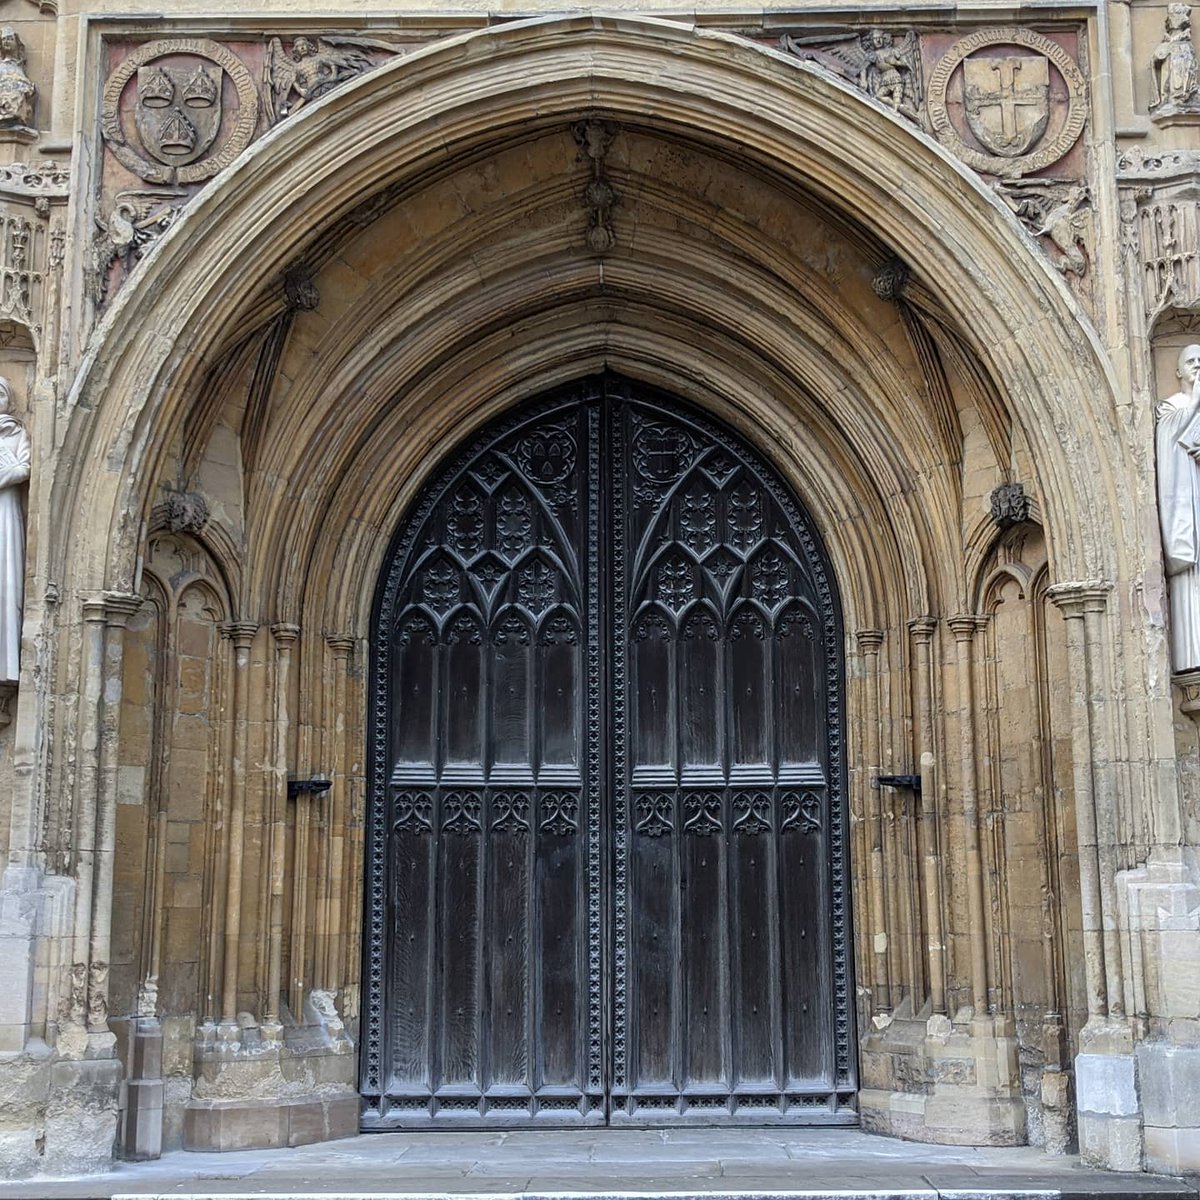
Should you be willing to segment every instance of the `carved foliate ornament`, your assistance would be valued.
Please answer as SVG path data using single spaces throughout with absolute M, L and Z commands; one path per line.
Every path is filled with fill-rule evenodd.
M 1022 484 L 1018 482 L 999 485 L 990 493 L 990 511 L 993 522 L 999 529 L 1004 530 L 1029 521 L 1031 499 L 1026 493 Z
M 1048 167 L 1066 155 L 1081 135 L 1087 117 L 1086 82 L 1077 64 L 1061 46 L 1041 34 L 1016 26 L 976 31 L 955 42 L 935 67 L 928 82 L 928 108 L 931 127 L 938 139 L 959 158 L 977 170 L 1002 177 L 1013 178 Z M 1057 76 L 1065 84 L 1068 100 L 1065 118 L 1054 131 L 1051 98 Z M 962 97 L 960 125 L 951 114 L 950 89 L 954 80 L 961 81 Z
M 152 41 L 134 49 L 110 74 L 103 93 L 102 132 L 105 142 L 123 165 L 144 180 L 159 184 L 186 184 L 207 180 L 230 163 L 252 140 L 258 119 L 259 97 L 247 68 L 228 48 L 208 39 L 177 38 Z M 226 115 L 226 104 L 234 111 Z

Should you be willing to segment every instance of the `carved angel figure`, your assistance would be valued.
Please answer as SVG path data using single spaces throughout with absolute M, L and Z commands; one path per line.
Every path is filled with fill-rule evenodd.
M 280 38 L 271 38 L 264 65 L 264 97 L 268 120 L 274 124 L 345 82 L 370 69 L 375 65 L 365 50 L 374 44 L 361 38 L 312 38 L 300 36 L 294 39 L 289 53 L 285 53 Z
M 868 94 L 907 118 L 919 123 L 923 92 L 918 36 L 911 30 L 899 38 L 888 30 L 873 28 L 858 34 L 847 34 L 836 37 L 795 38 L 785 35 L 781 40 L 781 48 L 802 58 L 819 60 L 819 56 L 828 55 L 844 66 L 841 73 Z
M 1192 39 L 1190 6 L 1185 3 L 1170 3 L 1166 17 L 1164 37 L 1153 53 L 1153 97 L 1150 109 L 1190 107 L 1200 102 L 1200 69 Z

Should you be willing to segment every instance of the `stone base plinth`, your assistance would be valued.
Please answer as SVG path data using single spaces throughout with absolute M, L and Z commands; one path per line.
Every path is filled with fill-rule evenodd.
M 895 1021 L 864 1039 L 862 1049 L 863 1087 L 858 1096 L 863 1129 L 909 1140 L 940 1144 L 1010 1146 L 1026 1143 L 1026 1114 L 1020 1088 L 1016 1039 L 1007 1020 L 993 1017 L 953 1024 L 947 1018 L 934 1016 L 928 1020 Z
M 183 1147 L 190 1150 L 230 1150 L 292 1146 L 355 1135 L 359 1127 L 360 1101 L 356 1087 L 356 1054 L 339 1020 L 308 1014 L 314 1023 L 301 1027 L 259 1026 L 245 1014 L 236 1025 L 203 1028 L 195 1050 L 195 1080 L 193 1094 L 183 1113 Z
M 356 1094 L 297 1097 L 275 1100 L 193 1100 L 186 1108 L 184 1118 L 184 1148 L 196 1151 L 224 1151 L 295 1146 L 356 1135 L 358 1131 L 360 1102 Z

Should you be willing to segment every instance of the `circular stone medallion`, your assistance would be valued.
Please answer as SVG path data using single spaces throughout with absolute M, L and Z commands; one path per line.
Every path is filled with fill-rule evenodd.
M 938 139 L 959 158 L 977 170 L 1003 177 L 1017 177 L 1049 166 L 1067 154 L 1081 135 L 1087 117 L 1086 82 L 1077 64 L 1062 47 L 1042 34 L 1018 26 L 977 30 L 954 43 L 934 68 L 929 80 L 927 103 L 931 126 Z M 961 67 L 963 129 L 956 127 L 947 98 L 951 82 Z M 1067 91 L 1067 111 L 1059 129 L 1049 131 L 1054 115 L 1052 99 L 1058 75 Z M 965 139 L 968 132 L 985 149 L 979 150 Z
M 109 75 L 103 91 L 102 135 L 118 160 L 141 179 L 159 184 L 192 183 L 208 179 L 229 164 L 252 140 L 258 119 L 259 96 L 245 64 L 229 49 L 210 39 L 175 38 L 148 42 L 132 50 Z M 224 112 L 225 78 L 232 80 L 236 98 L 236 111 Z M 136 80 L 131 103 L 122 108 L 122 98 L 131 82 Z

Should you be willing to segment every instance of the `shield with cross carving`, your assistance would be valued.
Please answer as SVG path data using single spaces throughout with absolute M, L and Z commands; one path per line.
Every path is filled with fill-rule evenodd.
M 969 128 L 981 144 L 993 153 L 1005 157 L 1017 157 L 1030 151 L 1044 134 L 1049 118 L 1049 61 L 1041 56 L 1006 55 L 997 57 L 975 56 L 964 60 L 964 109 Z

